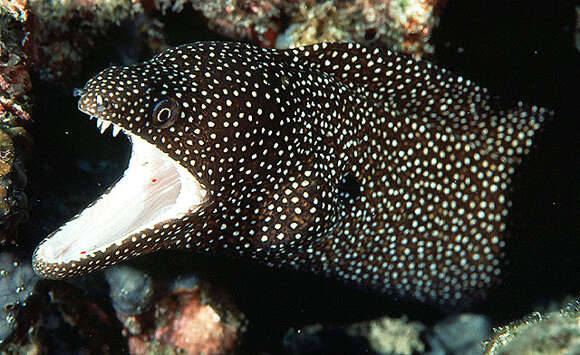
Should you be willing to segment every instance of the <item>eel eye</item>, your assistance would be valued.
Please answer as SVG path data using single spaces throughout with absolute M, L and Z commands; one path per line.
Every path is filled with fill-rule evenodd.
M 172 125 L 175 120 L 179 114 L 179 106 L 176 101 L 170 98 L 168 98 L 160 101 L 156 104 L 153 110 L 152 115 L 152 121 L 153 125 L 162 128 L 166 128 Z

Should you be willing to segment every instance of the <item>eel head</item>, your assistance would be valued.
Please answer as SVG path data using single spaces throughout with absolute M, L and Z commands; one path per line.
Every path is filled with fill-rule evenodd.
M 178 100 L 179 94 L 158 78 L 178 77 L 167 68 L 146 63 L 129 67 L 110 67 L 90 80 L 83 88 L 75 93 L 80 96 L 78 108 L 96 120 L 102 134 L 111 127 L 113 136 L 123 132 L 131 142 L 132 150 L 128 166 L 121 179 L 79 214 L 44 239 L 36 249 L 33 258 L 34 269 L 41 276 L 56 279 L 84 274 L 139 254 L 144 254 L 163 247 L 158 238 L 179 230 L 182 220 L 200 211 L 207 202 L 209 193 L 194 166 L 194 162 L 182 158 L 185 152 L 170 136 L 183 129 L 180 120 L 182 107 Z

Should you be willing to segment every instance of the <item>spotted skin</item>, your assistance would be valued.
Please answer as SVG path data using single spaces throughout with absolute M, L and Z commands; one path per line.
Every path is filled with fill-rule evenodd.
M 544 109 L 520 103 L 504 110 L 484 89 L 464 78 L 428 62 L 414 60 L 387 50 L 369 49 L 357 44 L 323 44 L 291 50 L 264 49 L 237 43 L 202 42 L 166 50 L 149 61 L 131 66 L 108 68 L 87 82 L 78 105 L 82 111 L 109 121 L 149 141 L 193 173 L 209 192 L 209 198 L 198 211 L 127 237 L 124 242 L 67 264 L 46 264 L 35 258 L 35 271 L 48 278 L 62 278 L 80 275 L 157 249 L 188 248 L 201 253 L 217 253 L 253 259 L 271 266 L 291 267 L 341 279 L 353 284 L 423 301 L 448 305 L 480 297 L 500 276 L 506 238 L 505 218 L 510 205 L 507 196 L 514 169 L 529 150 L 535 132 L 548 114 Z M 158 103 L 168 106 L 165 122 L 153 122 Z M 99 94 L 106 103 L 96 102 Z

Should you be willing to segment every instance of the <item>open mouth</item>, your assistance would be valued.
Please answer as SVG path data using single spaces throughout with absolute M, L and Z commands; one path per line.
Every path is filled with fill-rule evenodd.
M 109 121 L 97 118 L 97 126 L 103 134 L 110 126 L 115 137 L 121 130 L 132 142 L 132 151 L 128 166 L 121 179 L 97 200 L 75 217 L 57 230 L 38 247 L 35 258 L 45 264 L 65 264 L 81 260 L 98 252 L 103 252 L 114 244 L 123 245 L 127 239 L 153 228 L 160 223 L 182 218 L 186 214 L 197 211 L 206 199 L 207 192 L 193 175 L 178 163 L 154 145 Z

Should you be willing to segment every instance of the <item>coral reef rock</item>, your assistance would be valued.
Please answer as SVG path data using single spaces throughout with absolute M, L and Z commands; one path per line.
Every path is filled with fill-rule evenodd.
M 483 347 L 483 342 L 488 336 L 491 329 L 490 320 L 482 315 L 465 313 L 448 318 L 438 323 L 433 327 L 433 331 L 427 337 L 431 350 L 431 354 L 453 354 L 476 355 L 481 354 Z
M 23 263 L 18 257 L 11 253 L 7 252 L 0 252 L 0 344 L 4 343 L 18 326 L 18 314 L 24 306 L 26 308 L 26 301 L 34 292 L 38 278 L 34 273 L 29 263 Z
M 284 347 L 286 352 L 290 354 L 315 354 L 319 353 L 330 354 L 337 353 L 352 354 L 363 353 L 382 354 L 392 354 L 409 355 L 422 352 L 426 349 L 420 335 L 426 330 L 425 326 L 417 322 L 411 322 L 403 318 L 398 319 L 386 316 L 381 318 L 340 327 L 316 325 L 309 326 L 299 330 L 291 329 L 287 331 L 284 337 Z
M 105 276 L 110 288 L 110 296 L 112 300 L 113 306 L 118 313 L 122 313 L 128 315 L 133 315 L 140 314 L 149 307 L 152 301 L 153 293 L 153 282 L 150 276 L 146 273 L 129 266 L 123 265 L 119 265 L 105 271 Z
M 443 1 L 429 0 L 354 0 L 350 1 L 333 1 L 321 2 L 311 7 L 302 6 L 294 16 L 290 25 L 277 40 L 276 48 L 290 48 L 322 42 L 331 42 L 350 41 L 392 48 L 398 51 L 413 54 L 417 57 L 421 57 L 425 52 L 429 53 L 434 50 L 428 43 L 433 28 L 438 20 L 437 14 L 442 6 Z
M 487 342 L 484 355 L 517 354 L 552 355 L 558 354 L 569 355 L 580 354 L 580 296 L 559 311 L 543 314 L 539 312 L 534 313 L 519 321 L 495 329 L 493 334 Z
M 199 284 L 190 278 L 185 280 L 178 278 L 165 297 L 156 302 L 149 311 L 137 316 L 118 315 L 125 327 L 129 341 L 129 347 L 132 354 L 182 353 L 191 354 L 218 354 L 233 353 L 237 347 L 241 336 L 246 331 L 246 320 L 242 313 L 236 310 L 234 306 L 222 296 L 218 297 L 210 296 L 213 292 L 208 291 L 203 283 Z
M 28 33 L 24 30 L 20 21 L 26 20 L 26 13 L 19 2 L 7 4 L 0 2 L 0 245 L 11 244 L 17 244 L 17 237 L 16 230 L 19 224 L 27 220 L 27 200 L 24 191 L 27 181 L 25 173 L 25 163 L 32 147 L 32 141 L 22 126 L 30 120 L 30 113 L 32 109 L 31 82 L 28 70 L 29 60 L 25 50 L 28 43 Z

